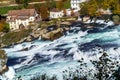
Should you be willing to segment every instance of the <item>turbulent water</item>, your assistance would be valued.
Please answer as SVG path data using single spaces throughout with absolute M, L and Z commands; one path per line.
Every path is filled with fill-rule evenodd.
M 120 28 L 119 24 L 118 26 L 111 27 L 108 25 L 113 25 L 109 23 L 105 25 L 103 27 L 91 29 L 84 31 L 82 31 L 78 24 L 71 26 L 71 27 L 70 31 L 66 32 L 66 34 L 60 38 L 56 40 L 52 41 L 44 41 L 40 39 L 32 42 L 27 42 L 20 44 L 13 46 L 15 47 L 10 48 L 6 48 L 4 49 L 7 53 L 8 57 L 8 61 L 7 65 L 11 67 L 15 70 L 16 77 L 20 75 L 21 76 L 23 80 L 31 80 L 29 79 L 38 73 L 39 74 L 45 73 L 51 76 L 52 75 L 56 74 L 59 79 L 60 80 L 62 80 L 62 71 L 67 69 L 70 68 L 75 68 L 80 64 L 76 61 L 82 58 L 84 58 L 86 62 L 90 63 L 89 62 L 89 60 L 94 59 L 96 59 L 102 54 L 98 53 L 97 47 L 101 47 L 108 52 L 111 56 L 116 57 L 118 54 L 119 56 L 120 44 Z M 28 51 L 22 51 L 23 48 L 28 48 Z M 117 48 L 115 51 L 114 48 Z

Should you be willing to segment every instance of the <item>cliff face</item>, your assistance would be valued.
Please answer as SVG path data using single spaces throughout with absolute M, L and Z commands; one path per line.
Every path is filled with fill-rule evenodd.
M 8 71 L 8 67 L 6 66 L 7 60 L 7 55 L 6 55 L 4 50 L 0 50 L 0 75 L 1 75 L 7 71 Z

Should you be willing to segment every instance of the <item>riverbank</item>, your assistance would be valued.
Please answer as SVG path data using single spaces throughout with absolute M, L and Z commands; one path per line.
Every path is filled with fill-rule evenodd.
M 102 54 L 98 52 L 102 50 L 96 50 L 102 48 L 106 50 L 107 50 L 108 54 L 114 58 L 112 58 L 110 59 L 116 58 L 117 55 L 119 57 L 117 52 L 120 50 L 120 48 L 117 48 L 117 50 L 114 50 L 114 47 L 116 47 L 119 45 L 120 45 L 118 42 L 120 38 L 119 37 L 120 27 L 118 26 L 110 27 L 112 28 L 107 27 L 107 25 L 103 26 L 103 28 L 99 27 L 99 31 L 96 31 L 95 27 L 94 29 L 93 27 L 93 31 L 90 32 L 91 29 L 90 29 L 86 31 L 82 31 L 80 25 L 82 23 L 76 23 L 73 25 L 71 25 L 70 30 L 63 36 L 53 41 L 35 40 L 37 41 L 29 42 L 25 42 L 21 44 L 15 45 L 14 47 L 8 48 L 4 48 L 8 56 L 8 65 L 13 67 L 14 68 L 16 73 L 15 80 L 18 79 L 19 76 L 21 76 L 21 79 L 26 80 L 31 80 L 31 78 L 38 76 L 45 73 L 51 76 L 56 74 L 59 80 L 65 80 L 61 78 L 64 73 L 62 73 L 62 72 L 71 68 L 73 69 L 73 70 L 72 70 L 74 74 L 74 68 L 76 71 L 76 67 L 80 65 L 80 64 L 75 61 L 80 60 L 82 59 L 80 58 L 84 58 L 85 63 L 89 64 L 88 65 L 88 67 L 84 69 L 85 72 L 82 71 L 83 72 L 82 73 L 87 75 L 86 73 L 89 67 L 90 68 L 94 69 L 88 62 L 91 60 L 98 60 L 100 55 Z M 29 47 L 29 50 L 24 51 L 20 51 L 21 49 Z M 101 47 L 101 48 L 97 45 L 95 44 L 99 44 Z M 82 70 L 81 69 L 77 69 L 80 71 Z M 31 47 L 32 45 L 32 49 Z
M 103 28 L 103 26 L 107 25 L 105 24 L 110 24 L 106 26 L 110 26 L 109 25 L 111 26 L 115 24 L 111 21 L 110 21 L 107 23 L 104 22 L 104 20 L 97 20 L 96 23 L 92 22 L 89 21 L 89 20 L 86 22 L 77 21 L 73 20 L 69 20 L 71 21 L 65 21 L 49 22 L 45 22 L 40 24 L 35 28 L 20 30 L 7 33 L 1 36 L 1 42 L 2 40 L 1 47 L 1 48 L 6 47 L 11 47 L 16 44 L 19 44 L 25 42 L 30 42 L 34 40 L 41 39 L 46 40 L 50 40 L 52 41 L 61 37 L 66 34 L 66 32 L 70 30 L 70 29 L 74 24 L 77 27 L 81 27 L 81 30 L 85 31 L 85 30 L 94 28 L 99 27 Z

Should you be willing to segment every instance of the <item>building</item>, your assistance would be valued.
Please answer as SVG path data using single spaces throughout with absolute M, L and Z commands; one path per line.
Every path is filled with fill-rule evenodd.
M 66 9 L 66 16 L 69 16 L 67 17 L 72 16 L 79 16 L 79 14 L 78 10 L 74 9 Z M 72 15 L 73 12 L 74 15 Z
M 87 0 L 71 0 L 71 8 L 74 9 L 78 9 L 79 11 L 80 7 L 80 3 L 85 1 Z
M 37 13 L 35 9 L 23 9 L 21 10 L 11 10 L 8 12 L 7 21 L 9 23 L 11 31 L 12 30 L 14 30 L 23 28 L 27 28 L 27 26 L 31 23 L 35 21 L 39 18 L 39 15 Z
M 63 11 L 58 10 L 58 9 L 55 8 L 51 10 L 50 13 L 50 19 L 53 18 L 59 18 L 63 17 L 64 14 Z

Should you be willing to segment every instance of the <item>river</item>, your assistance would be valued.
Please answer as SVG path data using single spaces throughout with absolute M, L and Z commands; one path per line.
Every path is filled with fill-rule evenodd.
M 101 55 L 97 50 L 99 46 L 103 49 L 100 50 L 106 50 L 109 54 L 110 55 L 116 57 L 114 56 L 118 55 L 120 48 L 120 25 L 115 26 L 113 27 L 109 27 L 110 22 L 102 27 L 91 29 L 85 30 L 87 31 L 82 31 L 80 27 L 75 25 L 71 27 L 70 31 L 67 31 L 65 35 L 60 38 L 53 41 L 47 41 L 41 40 L 41 39 L 30 42 L 25 42 L 21 44 L 15 45 L 14 47 L 8 48 L 4 48 L 4 49 L 6 52 L 8 57 L 8 61 L 7 65 L 15 70 L 16 77 L 19 76 L 21 76 L 23 80 L 29 80 L 34 76 L 37 74 L 41 74 L 45 73 L 51 76 L 52 75 L 57 75 L 58 79 L 61 80 L 62 80 L 62 77 L 63 71 L 69 68 L 73 68 L 74 69 L 80 64 L 76 61 L 82 58 L 84 58 L 84 61 L 89 63 L 90 60 L 96 60 Z M 30 50 L 24 51 L 22 51 L 20 50 L 27 47 Z M 114 50 L 114 48 L 117 48 L 117 50 Z

